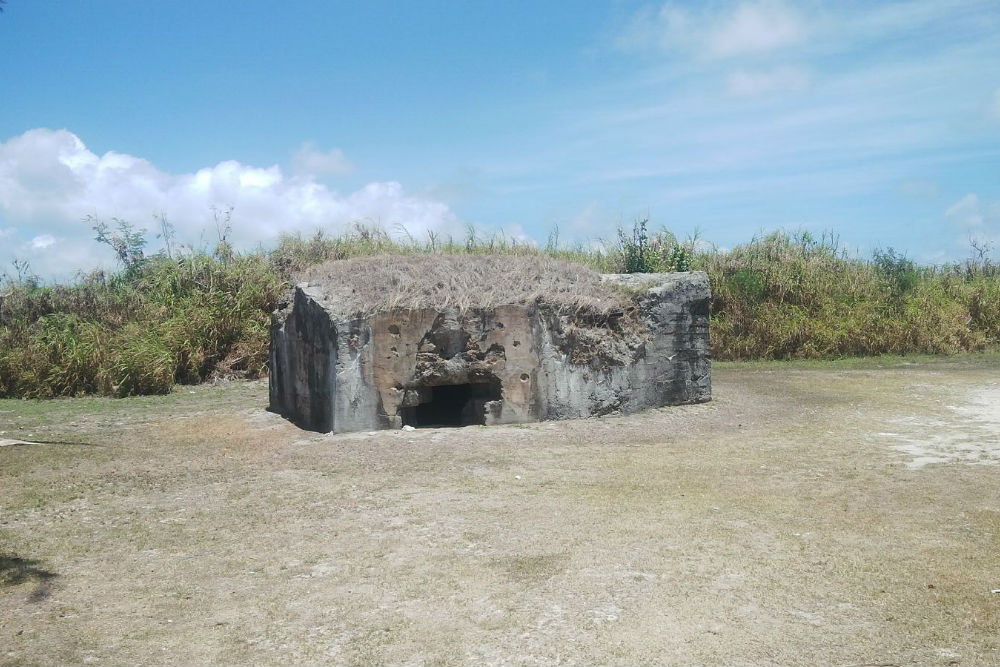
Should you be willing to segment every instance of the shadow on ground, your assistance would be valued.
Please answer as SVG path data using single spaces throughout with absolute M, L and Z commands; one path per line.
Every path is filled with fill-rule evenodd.
M 37 586 L 30 596 L 30 601 L 39 601 L 48 596 L 50 583 L 59 575 L 43 567 L 40 560 L 22 558 L 14 554 L 0 553 L 0 589 L 11 587 L 30 582 L 37 582 Z

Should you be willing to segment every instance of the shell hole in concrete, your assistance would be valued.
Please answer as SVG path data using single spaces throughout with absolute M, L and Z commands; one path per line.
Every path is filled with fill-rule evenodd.
M 400 414 L 403 424 L 417 428 L 426 427 L 455 427 L 471 425 L 484 425 L 486 420 L 487 403 L 501 400 L 501 383 L 496 377 L 486 381 L 452 385 L 439 385 L 428 388 L 430 400 L 413 407 L 402 408 Z

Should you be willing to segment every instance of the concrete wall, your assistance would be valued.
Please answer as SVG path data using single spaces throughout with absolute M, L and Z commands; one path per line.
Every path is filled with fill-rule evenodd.
M 362 319 L 338 319 L 324 303 L 321 286 L 297 285 L 291 298 L 272 317 L 270 361 L 270 408 L 304 428 L 330 433 L 401 427 L 417 406 L 429 403 L 437 386 L 470 385 L 479 388 L 499 387 L 499 396 L 470 399 L 468 409 L 478 413 L 479 424 L 512 423 L 634 412 L 652 407 L 710 400 L 709 285 L 704 272 L 604 277 L 625 284 L 636 290 L 633 311 L 617 313 L 600 321 L 588 321 L 541 305 L 504 306 L 488 310 L 434 310 L 396 311 Z

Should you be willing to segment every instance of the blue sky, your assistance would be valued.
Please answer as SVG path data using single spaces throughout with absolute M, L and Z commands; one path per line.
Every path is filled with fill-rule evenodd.
M 153 230 L 155 214 L 165 214 L 186 243 L 215 235 L 212 210 L 233 207 L 233 239 L 239 247 L 271 246 L 282 233 L 343 230 L 358 219 L 419 235 L 431 230 L 462 235 L 466 225 L 542 242 L 557 225 L 564 240 L 607 239 L 639 217 L 727 248 L 773 229 L 831 231 L 859 254 L 890 245 L 928 264 L 964 259 L 971 239 L 1000 242 L 1000 2 L 779 2 L 643 3 L 224 1 L 169 3 L 115 0 L 8 0 L 0 17 L 0 272 L 16 257 L 44 276 L 63 279 L 113 259 L 93 242 L 88 216 L 125 219 Z

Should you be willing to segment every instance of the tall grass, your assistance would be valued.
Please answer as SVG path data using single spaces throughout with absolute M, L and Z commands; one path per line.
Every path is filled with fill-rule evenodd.
M 168 392 L 174 383 L 196 383 L 215 373 L 254 377 L 266 373 L 269 315 L 285 284 L 261 253 L 225 258 L 193 251 L 173 259 L 162 256 L 151 257 L 130 271 L 108 276 L 97 272 L 70 285 L 43 286 L 32 280 L 16 282 L 8 280 L 0 308 L 0 396 L 48 397 L 92 393 L 121 396 Z
M 919 353 L 947 354 L 967 350 L 977 350 L 1000 342 L 1000 270 L 989 260 L 937 267 L 920 267 L 892 251 L 876 252 L 872 261 L 852 259 L 839 249 L 836 238 L 774 233 L 728 251 L 697 254 L 694 265 L 709 272 L 713 290 L 712 319 L 713 352 L 718 359 L 784 359 Z
M 431 234 L 422 240 L 359 224 L 343 235 L 284 236 L 275 249 L 237 254 L 227 242 L 228 216 L 214 252 L 168 245 L 168 251 L 151 257 L 141 255 L 144 239 L 123 222 L 118 237 L 104 227 L 105 238 L 123 260 L 122 271 L 108 275 L 98 271 L 67 285 L 44 285 L 21 269 L 0 286 L 0 396 L 49 397 L 92 393 L 119 396 L 167 392 L 175 383 L 197 383 L 214 376 L 256 377 L 266 373 L 270 313 L 297 274 L 326 261 L 389 254 L 547 255 L 605 272 L 705 270 L 712 283 L 712 349 L 715 359 L 780 359 L 916 353 L 951 353 L 1000 344 L 1000 267 L 984 256 L 961 264 L 932 267 L 918 266 L 893 250 L 879 251 L 869 260 L 849 257 L 835 238 L 777 232 L 726 251 L 703 248 L 692 239 L 682 243 L 666 230 L 648 233 L 645 220 L 620 233 L 617 243 L 564 246 L 555 231 L 543 248 L 502 235 L 484 236 L 471 227 L 462 239 Z

